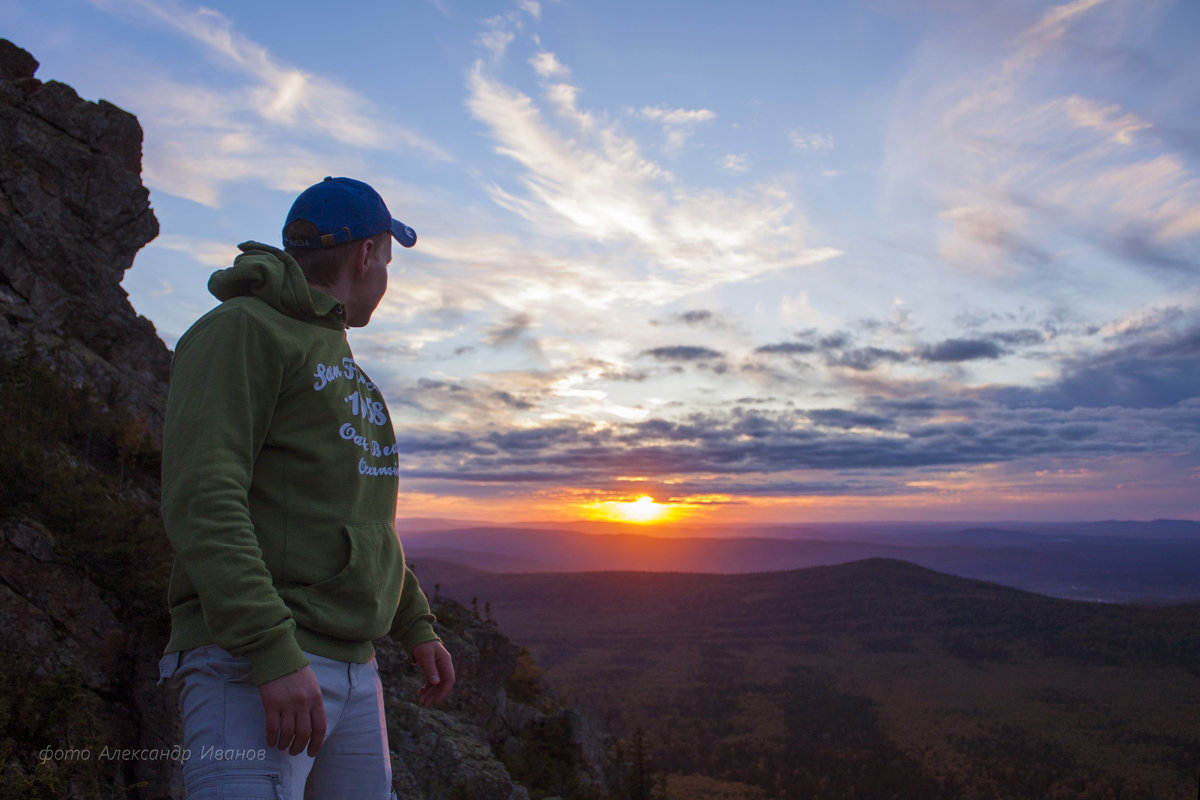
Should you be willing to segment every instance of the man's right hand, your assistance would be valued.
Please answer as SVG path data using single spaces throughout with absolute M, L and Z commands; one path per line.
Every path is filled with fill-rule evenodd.
M 297 755 L 307 748 L 308 756 L 315 756 L 322 746 L 326 731 L 326 718 L 320 686 L 311 667 L 307 665 L 301 669 L 260 685 L 259 689 L 266 716 L 266 736 L 268 745 Z

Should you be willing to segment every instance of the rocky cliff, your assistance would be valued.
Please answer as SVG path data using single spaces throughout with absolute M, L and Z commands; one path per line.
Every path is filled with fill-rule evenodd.
M 66 84 L 33 78 L 37 63 L 29 54 L 6 41 L 0 44 L 0 310 L 0 354 L 10 355 L 33 338 L 38 350 L 49 357 L 53 366 L 77 385 L 89 384 L 101 397 L 117 396 L 121 401 L 161 417 L 162 387 L 168 376 L 170 356 L 150 322 L 134 312 L 120 283 L 139 249 L 158 235 L 158 223 L 149 205 L 149 193 L 140 180 L 142 130 L 134 117 L 110 104 L 85 102 Z
M 156 663 L 166 638 L 165 587 L 171 558 L 157 511 L 162 420 L 171 357 L 149 321 L 135 313 L 119 283 L 140 248 L 156 236 L 159 228 L 140 178 L 142 130 L 133 116 L 104 101 L 87 103 L 65 84 L 37 80 L 35 58 L 8 41 L 0 43 L 0 517 L 0 798 L 180 798 L 177 725 L 173 696 L 156 684 Z M 447 708 L 428 710 L 414 704 L 419 677 L 394 641 L 376 643 L 387 689 L 387 712 L 399 796 L 418 800 L 606 797 L 606 741 L 579 715 L 561 706 L 541 683 L 536 665 L 488 621 L 449 598 L 435 598 L 439 632 L 454 655 L 460 681 Z

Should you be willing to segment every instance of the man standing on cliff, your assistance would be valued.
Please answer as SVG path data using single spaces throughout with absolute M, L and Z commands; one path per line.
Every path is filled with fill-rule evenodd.
M 284 224 L 284 250 L 249 241 L 232 267 L 213 274 L 208 288 L 222 302 L 182 335 L 175 350 L 164 438 L 162 505 L 166 530 L 176 554 L 169 592 L 171 635 L 159 672 L 178 681 L 186 748 L 191 752 L 183 773 L 189 800 L 227 797 L 385 800 L 393 795 L 382 695 L 371 641 L 390 632 L 398 638 L 426 677 L 418 698 L 426 707 L 446 699 L 455 681 L 451 658 L 433 631 L 429 605 L 405 559 L 394 528 L 398 467 L 394 430 L 379 389 L 353 359 L 345 329 L 367 324 L 386 290 L 392 238 L 409 248 L 417 242 L 414 230 L 392 218 L 381 197 L 367 184 L 347 178 L 327 178 L 298 196 Z

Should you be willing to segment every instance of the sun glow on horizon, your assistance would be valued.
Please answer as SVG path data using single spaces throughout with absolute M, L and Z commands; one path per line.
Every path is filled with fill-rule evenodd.
M 674 509 L 668 505 L 655 502 L 653 498 L 646 494 L 632 501 L 607 501 L 595 503 L 585 507 L 588 518 L 639 524 L 649 524 L 667 521 L 675 517 Z

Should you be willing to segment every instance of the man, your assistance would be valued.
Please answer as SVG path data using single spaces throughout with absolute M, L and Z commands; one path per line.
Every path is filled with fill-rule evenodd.
M 409 248 L 417 242 L 414 230 L 393 219 L 379 195 L 367 184 L 347 178 L 327 178 L 298 196 L 284 224 L 284 250 L 253 242 L 244 243 L 233 267 L 213 274 L 208 288 L 221 302 L 180 337 L 174 358 L 164 437 L 162 505 L 166 530 L 176 554 L 169 592 L 171 635 L 159 672 L 178 682 L 186 748 L 191 752 L 183 773 L 189 800 L 225 797 L 385 800 L 393 794 L 383 701 L 371 641 L 390 632 L 398 638 L 426 677 L 418 699 L 426 707 L 446 699 L 455 681 L 451 658 L 434 632 L 427 601 L 405 560 L 394 528 L 398 463 L 393 427 L 378 388 L 352 358 L 345 328 L 367 325 L 386 289 L 392 238 Z

